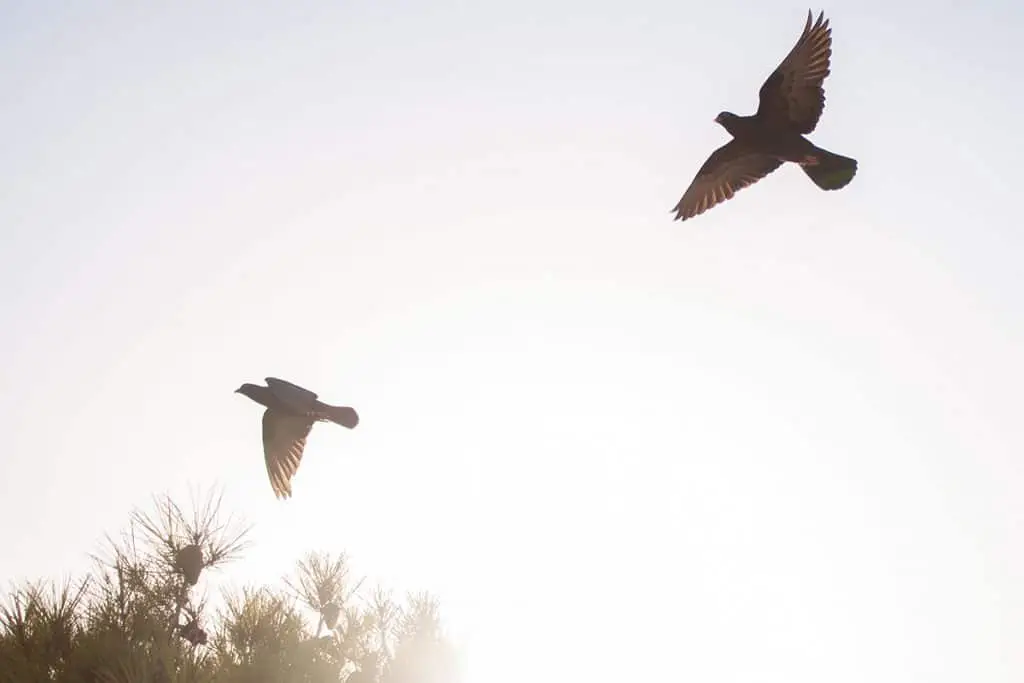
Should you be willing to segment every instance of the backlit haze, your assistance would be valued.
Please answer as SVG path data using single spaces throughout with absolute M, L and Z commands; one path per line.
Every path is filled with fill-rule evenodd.
M 346 551 L 356 572 L 396 590 L 432 590 L 464 659 L 467 683 L 660 681 L 1009 683 L 1024 680 L 1024 419 L 1024 244 L 1020 192 L 1024 4 L 838 2 L 824 8 L 834 33 L 826 109 L 812 141 L 860 162 L 857 178 L 841 192 L 822 192 L 790 164 L 695 220 L 674 224 L 669 211 L 706 157 L 728 137 L 712 120 L 720 110 L 753 113 L 759 86 L 799 37 L 808 8 L 794 3 L 529 0 L 518 2 L 0 2 L 0 425 L 7 441 L 0 465 L 1 581 L 85 570 L 88 554 L 154 494 L 223 488 L 225 508 L 254 523 L 253 548 L 223 575 L 233 583 L 275 581 L 307 550 Z M 361 413 L 357 430 L 317 424 L 287 502 L 273 498 L 259 445 L 261 407 L 232 391 L 269 375 L 288 379 Z

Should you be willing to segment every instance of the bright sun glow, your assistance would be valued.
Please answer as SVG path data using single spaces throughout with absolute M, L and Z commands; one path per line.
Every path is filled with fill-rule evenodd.
M 1024 679 L 1024 643 L 1020 389 L 1024 384 L 1019 192 L 1020 126 L 1021 2 L 959 3 L 925 15 L 914 4 L 848 3 L 827 12 L 835 32 L 827 111 L 813 140 L 861 161 L 858 176 L 840 192 L 820 192 L 798 168 L 786 168 L 690 223 L 672 223 L 670 209 L 724 131 L 709 121 L 719 110 L 751 111 L 760 81 L 804 15 L 768 3 L 432 2 L 391 4 L 354 1 L 301 3 L 6 3 L 0 30 L 3 142 L 0 162 L 0 419 L 7 455 L 0 459 L 0 518 L 6 521 L 0 578 L 71 572 L 152 493 L 224 487 L 226 507 L 254 524 L 253 545 L 218 581 L 276 583 L 309 550 L 347 553 L 356 574 L 389 589 L 433 592 L 466 664 L 467 683 L 651 681 L 1015 683 Z M 260 408 L 232 390 L 270 375 L 288 379 L 361 413 L 358 429 L 316 425 L 287 502 L 274 499 L 262 461 Z

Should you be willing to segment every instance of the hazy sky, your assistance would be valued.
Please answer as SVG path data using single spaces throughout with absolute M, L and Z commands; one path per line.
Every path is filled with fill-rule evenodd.
M 154 493 L 224 486 L 226 505 L 256 524 L 249 559 L 230 569 L 231 580 L 275 580 L 307 549 L 347 550 L 357 570 L 392 587 L 435 590 L 466 655 L 468 683 L 525 681 L 1016 682 L 1024 679 L 1024 388 L 1024 235 L 1019 201 L 1024 5 L 1017 2 L 944 4 L 845 1 L 824 8 L 835 30 L 826 110 L 812 140 L 861 164 L 847 189 L 826 194 L 790 165 L 692 222 L 673 223 L 669 212 L 707 155 L 728 137 L 711 119 L 722 109 L 752 113 L 760 84 L 797 39 L 808 8 L 790 3 L 565 0 L 358 2 L 0 2 L 0 424 L 8 443 L 0 464 L 1 580 L 72 571 Z M 270 375 L 289 379 L 361 412 L 359 428 L 315 427 L 290 502 L 274 500 L 260 447 L 260 407 L 232 390 Z

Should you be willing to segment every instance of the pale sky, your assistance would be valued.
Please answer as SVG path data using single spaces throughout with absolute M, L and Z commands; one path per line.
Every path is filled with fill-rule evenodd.
M 467 683 L 614 681 L 1015 683 L 1024 679 L 1024 419 L 1024 232 L 1019 201 L 1024 7 L 1020 2 L 936 4 L 846 1 L 824 7 L 835 31 L 826 109 L 812 141 L 860 161 L 859 175 L 843 191 L 824 193 L 790 165 L 691 222 L 674 223 L 669 212 L 708 154 L 729 138 L 712 120 L 719 111 L 754 112 L 759 86 L 800 35 L 807 7 L 790 3 L 565 0 L 354 2 L 0 2 L 0 424 L 9 442 L 0 464 L 1 581 L 72 571 L 154 493 L 223 486 L 226 506 L 255 524 L 253 550 L 226 574 L 234 581 L 273 581 L 308 549 L 346 550 L 357 570 L 390 587 L 435 591 L 466 659 Z M 259 406 L 232 391 L 269 375 L 289 379 L 361 412 L 357 430 L 317 425 L 287 503 L 274 499 L 262 461 Z

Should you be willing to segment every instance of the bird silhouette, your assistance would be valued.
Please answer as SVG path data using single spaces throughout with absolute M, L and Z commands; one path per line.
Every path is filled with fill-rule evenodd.
M 320 421 L 330 421 L 353 430 L 360 420 L 357 413 L 352 407 L 334 406 L 319 401 L 317 394 L 284 380 L 268 377 L 265 386 L 248 383 L 242 385 L 235 391 L 266 407 L 262 420 L 262 435 L 266 466 L 271 485 L 277 498 L 288 498 L 292 496 L 291 481 L 299 466 L 308 436 L 314 423 Z
M 732 198 L 736 192 L 757 182 L 787 161 L 797 163 L 818 187 L 824 190 L 839 190 L 851 181 L 857 170 L 857 161 L 817 147 L 803 136 L 814 130 L 824 109 L 825 100 L 823 81 L 830 72 L 831 30 L 822 12 L 812 26 L 812 15 L 810 11 L 802 34 L 790 52 L 760 88 L 758 109 L 753 116 L 740 116 L 724 110 L 714 120 L 726 129 L 734 139 L 711 153 L 674 209 L 676 220 L 686 220 L 702 213 L 717 204 Z

